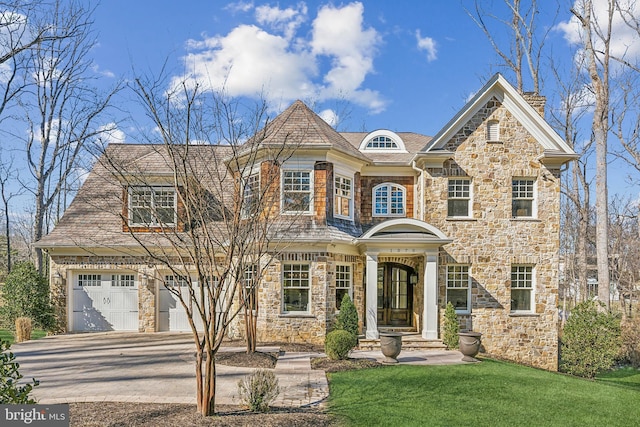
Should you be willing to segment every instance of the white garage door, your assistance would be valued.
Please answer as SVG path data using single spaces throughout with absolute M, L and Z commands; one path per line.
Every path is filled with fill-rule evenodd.
M 73 331 L 138 331 L 138 289 L 134 274 L 104 273 L 86 273 L 75 275 L 73 286 L 73 310 L 71 327 Z
M 177 296 L 171 292 L 161 282 L 159 296 L 159 331 L 191 331 L 187 315 Z M 166 275 L 165 282 L 174 289 L 180 290 L 182 297 L 185 301 L 190 301 L 189 294 L 189 288 L 187 284 L 186 279 L 182 278 L 175 280 L 173 275 Z M 202 330 L 202 321 L 196 318 L 196 324 L 199 330 Z M 195 292 L 200 292 L 196 281 L 193 285 Z

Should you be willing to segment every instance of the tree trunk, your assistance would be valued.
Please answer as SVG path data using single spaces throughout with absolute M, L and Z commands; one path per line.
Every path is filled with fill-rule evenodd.
M 197 347 L 196 354 L 196 372 L 197 394 L 197 411 L 204 416 L 210 416 L 215 415 L 215 388 L 216 380 L 215 353 L 211 350 Z

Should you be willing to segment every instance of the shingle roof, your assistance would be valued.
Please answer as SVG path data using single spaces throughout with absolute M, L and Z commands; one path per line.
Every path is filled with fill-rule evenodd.
M 293 104 L 280 114 L 272 121 L 266 125 L 265 129 L 257 134 L 263 135 L 262 144 L 282 144 L 286 142 L 298 144 L 302 147 L 313 146 L 327 146 L 362 160 L 369 160 L 340 134 L 301 101 L 297 100 Z

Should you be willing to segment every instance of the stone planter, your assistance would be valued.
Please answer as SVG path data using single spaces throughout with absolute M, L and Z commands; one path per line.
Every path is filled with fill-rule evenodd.
M 459 332 L 459 349 L 463 356 L 462 360 L 469 362 L 479 362 L 475 357 L 479 351 L 481 343 L 481 333 L 477 332 L 469 331 L 471 332 Z
M 402 343 L 402 334 L 393 332 L 385 332 L 379 334 L 381 350 L 385 358 L 381 363 L 390 364 L 398 363 L 397 358 L 401 351 Z

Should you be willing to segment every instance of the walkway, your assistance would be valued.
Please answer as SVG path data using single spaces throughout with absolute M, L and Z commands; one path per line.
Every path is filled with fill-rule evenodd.
M 151 334 L 119 333 L 96 333 L 90 334 L 55 336 L 13 345 L 12 349 L 20 365 L 20 371 L 26 379 L 33 377 L 40 381 L 40 386 L 35 388 L 33 394 L 39 403 L 48 404 L 78 402 L 112 401 L 195 404 L 195 388 L 193 350 L 194 346 L 190 334 L 163 333 Z M 279 356 L 275 371 L 281 390 L 280 395 L 273 406 L 294 407 L 323 405 L 328 395 L 328 385 L 325 372 L 311 369 L 310 359 L 323 354 L 286 352 Z M 217 404 L 239 404 L 237 393 L 237 382 L 255 369 L 217 364 Z M 461 363 L 461 354 L 457 352 L 437 350 L 403 352 L 398 359 L 401 364 L 448 364 Z M 356 351 L 350 356 L 382 360 L 384 356 L 378 351 Z M 260 347 L 259 352 L 278 352 L 278 347 Z M 237 351 L 243 349 L 224 347 L 220 351 Z

